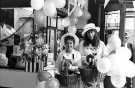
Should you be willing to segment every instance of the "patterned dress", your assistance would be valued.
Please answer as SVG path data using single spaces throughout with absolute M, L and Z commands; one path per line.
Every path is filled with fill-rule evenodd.
M 63 66 L 61 65 L 64 63 L 61 63 L 65 60 L 64 59 L 70 60 L 68 61 L 71 61 L 72 65 L 73 65 L 71 69 L 74 68 L 72 69 L 79 67 L 77 66 L 81 66 L 81 56 L 80 52 L 76 51 L 77 50 L 72 50 L 72 52 L 70 53 L 66 53 L 66 52 L 64 49 L 58 56 L 56 63 L 56 66 L 59 72 L 62 70 Z
M 107 55 L 105 44 L 101 41 L 100 42 L 99 46 L 96 48 L 91 45 L 90 45 L 86 47 L 83 46 L 84 41 L 83 40 L 80 44 L 80 52 L 83 58 L 82 57 L 82 62 L 86 62 L 86 56 L 90 54 L 96 54 L 94 57 L 95 63 L 99 58 L 100 60 L 103 56 Z M 96 80 L 90 83 L 91 86 L 87 86 L 86 88 L 104 88 L 103 82 L 104 76 L 104 74 L 101 74 L 99 71 L 98 74 L 96 78 L 94 79 Z

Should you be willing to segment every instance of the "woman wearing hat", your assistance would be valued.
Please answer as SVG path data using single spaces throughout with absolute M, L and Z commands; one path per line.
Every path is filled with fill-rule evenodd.
M 86 24 L 83 29 L 84 29 L 82 33 L 83 39 L 81 43 L 80 44 L 80 49 L 81 55 L 85 57 L 86 58 L 82 58 L 82 65 L 88 66 L 87 65 L 89 64 L 89 66 L 95 64 L 97 60 L 102 58 L 105 54 L 104 49 L 105 49 L 105 45 L 100 39 L 98 35 L 98 33 L 100 30 L 100 28 L 95 26 L 95 24 L 93 23 L 88 23 L 90 24 Z M 91 84 L 90 88 L 103 88 L 103 84 L 102 80 L 103 82 L 103 76 L 102 78 L 103 74 L 102 76 L 99 72 L 97 72 L 98 76 L 94 79 L 97 79 L 93 82 L 91 83 L 93 84 L 89 83 Z M 92 63 L 91 65 L 90 63 L 91 61 Z
M 64 35 L 63 36 L 61 40 L 62 45 L 66 48 L 62 51 L 61 52 L 58 56 L 56 63 L 56 67 L 57 67 L 59 72 L 62 73 L 66 74 L 68 73 L 64 70 L 68 69 L 69 74 L 73 72 L 78 70 L 78 66 L 81 66 L 81 55 L 77 50 L 73 49 L 78 46 L 79 40 L 77 36 L 75 34 L 71 33 L 68 33 Z

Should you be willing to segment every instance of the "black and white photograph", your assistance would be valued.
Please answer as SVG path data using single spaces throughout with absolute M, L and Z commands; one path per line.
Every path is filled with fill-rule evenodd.
M 135 88 L 135 0 L 0 0 L 0 88 Z

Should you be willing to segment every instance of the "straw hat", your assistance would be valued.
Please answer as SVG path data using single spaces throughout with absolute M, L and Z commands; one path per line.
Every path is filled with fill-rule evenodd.
M 84 36 L 84 35 L 88 30 L 95 29 L 98 33 L 100 30 L 100 28 L 95 26 L 95 24 L 93 23 L 88 23 L 90 24 L 86 24 L 83 28 L 82 36 Z
M 77 47 L 79 43 L 79 39 L 75 34 L 71 33 L 66 33 L 68 34 L 64 34 L 61 39 L 61 43 L 63 47 L 65 45 L 64 41 L 65 37 L 70 36 L 72 36 L 74 38 L 75 42 L 74 46 Z

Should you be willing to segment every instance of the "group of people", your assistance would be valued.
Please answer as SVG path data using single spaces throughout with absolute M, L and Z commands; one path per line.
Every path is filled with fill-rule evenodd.
M 67 75 L 67 70 L 65 69 L 68 69 L 68 74 L 75 72 L 77 72 L 79 68 L 80 67 L 84 66 L 89 65 L 90 62 L 94 62 L 95 66 L 96 65 L 96 61 L 106 55 L 105 48 L 106 50 L 106 47 L 103 41 L 101 41 L 98 35 L 98 33 L 100 30 L 100 28 L 95 26 L 95 24 L 93 23 L 89 23 L 84 26 L 82 34 L 83 38 L 82 42 L 81 40 L 80 42 L 78 38 L 75 34 L 71 33 L 64 34 L 61 40 L 65 48 L 59 53 L 56 63 L 56 67 L 58 68 L 59 73 L 63 74 L 65 71 Z M 89 87 L 91 88 L 95 88 L 96 85 L 96 88 L 104 88 L 103 85 L 103 81 L 100 80 L 103 79 L 104 74 L 98 72 L 97 80 Z M 75 48 L 78 47 L 78 49 Z M 89 56 L 89 58 L 86 57 Z M 66 66 L 66 68 L 63 67 Z

